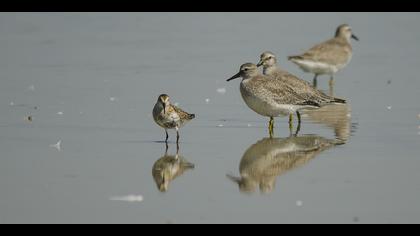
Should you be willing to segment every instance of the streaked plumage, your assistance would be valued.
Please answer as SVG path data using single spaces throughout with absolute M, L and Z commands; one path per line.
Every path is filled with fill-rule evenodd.
M 263 71 L 264 75 L 270 76 L 270 77 L 281 80 L 288 85 L 293 88 L 296 93 L 307 100 L 313 101 L 321 105 L 329 104 L 334 103 L 345 103 L 345 100 L 329 96 L 315 88 L 310 84 L 306 81 L 301 79 L 277 66 L 277 60 L 276 56 L 272 53 L 267 51 L 261 54 L 260 61 L 257 66 L 263 66 Z
M 153 117 L 156 123 L 161 127 L 165 129 L 166 135 L 166 142 L 169 137 L 167 131 L 169 129 L 176 129 L 177 133 L 177 143 L 179 140 L 179 129 L 185 125 L 188 122 L 195 118 L 195 114 L 190 114 L 175 106 L 170 103 L 169 96 L 165 94 L 159 95 L 159 97 L 154 107 L 153 112 Z
M 272 134 L 273 124 L 273 118 L 276 117 L 294 114 L 296 112 L 301 123 L 299 111 L 303 109 L 316 109 L 326 104 L 302 92 L 300 89 L 289 84 L 287 80 L 277 79 L 273 79 L 269 76 L 260 74 L 256 65 L 251 63 L 245 63 L 240 68 L 239 72 L 227 81 L 230 81 L 236 78 L 243 77 L 242 81 L 240 85 L 240 91 L 243 99 L 250 109 L 263 116 L 270 117 L 270 134 Z M 291 120 L 288 121 L 291 125 Z

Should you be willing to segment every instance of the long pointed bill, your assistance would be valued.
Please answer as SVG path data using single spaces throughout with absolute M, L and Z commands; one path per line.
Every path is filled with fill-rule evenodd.
M 163 109 L 165 115 L 166 113 L 166 103 L 163 103 Z
M 359 41 L 359 38 L 353 34 L 352 33 L 351 38 L 352 38 L 356 40 L 357 41 Z
M 255 66 L 259 67 L 263 65 L 263 61 L 261 61 Z
M 227 80 L 229 82 L 230 81 L 238 78 L 242 76 L 240 74 L 242 73 L 239 72 Z

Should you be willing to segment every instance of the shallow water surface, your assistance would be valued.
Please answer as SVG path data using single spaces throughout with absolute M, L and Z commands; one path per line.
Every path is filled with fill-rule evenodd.
M 420 223 L 420 171 L 420 116 L 418 71 L 420 47 L 419 14 L 375 13 L 163 13 L 0 13 L 0 223 Z M 287 118 L 276 118 L 274 139 L 269 139 L 267 129 L 268 119 L 258 116 L 245 105 L 239 93 L 239 81 L 225 82 L 245 62 L 258 62 L 261 51 L 270 50 L 277 54 L 281 67 L 308 81 L 313 78 L 286 60 L 287 56 L 296 54 L 332 36 L 337 25 L 349 23 L 361 41 L 352 43 L 354 54 L 351 63 L 337 74 L 334 87 L 329 89 L 327 76 L 318 78 L 318 88 L 348 100 L 348 105 L 327 106 L 317 111 L 308 111 L 303 114 L 303 122 L 297 135 L 290 135 Z M 176 135 L 171 131 L 168 149 L 163 141 L 166 134 L 153 122 L 151 111 L 160 93 L 166 93 L 185 110 L 196 114 L 197 118 L 181 130 L 181 141 L 179 151 L 174 143 Z

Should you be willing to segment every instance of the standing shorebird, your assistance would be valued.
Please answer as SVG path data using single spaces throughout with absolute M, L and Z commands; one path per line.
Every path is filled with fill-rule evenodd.
M 242 81 L 240 85 L 240 91 L 243 99 L 250 109 L 263 116 L 270 117 L 269 128 L 270 136 L 273 136 L 274 122 L 274 117 L 285 116 L 292 114 L 297 113 L 299 125 L 300 128 L 301 121 L 300 110 L 305 109 L 317 109 L 326 104 L 319 100 L 314 91 L 315 89 L 310 90 L 314 95 L 315 96 L 309 97 L 298 88 L 292 86 L 286 81 L 279 79 L 274 79 L 269 76 L 260 74 L 256 65 L 251 63 L 245 63 L 240 67 L 240 71 L 229 79 L 226 81 L 230 81 L 242 77 Z M 345 103 L 345 100 L 334 100 L 334 102 Z M 289 126 L 292 127 L 292 121 L 289 119 Z
M 195 118 L 195 114 L 190 114 L 171 104 L 169 96 L 165 94 L 159 95 L 159 97 L 154 107 L 153 112 L 153 117 L 156 123 L 160 126 L 165 129 L 166 135 L 166 143 L 169 137 L 167 130 L 170 129 L 176 129 L 177 133 L 177 143 L 178 145 L 180 136 L 179 133 L 179 129 L 185 125 L 189 121 Z
M 286 71 L 277 66 L 277 60 L 276 56 L 271 52 L 267 51 L 261 54 L 259 64 L 258 62 L 257 67 L 262 66 L 263 68 L 263 74 L 272 78 L 280 80 L 287 84 L 289 87 L 293 88 L 294 92 L 298 94 L 303 98 L 317 103 L 322 105 L 332 103 L 345 103 L 345 100 L 329 96 L 318 90 L 306 81 L 301 79 Z M 293 115 L 294 114 L 290 114 L 289 121 L 290 125 L 292 123 Z
M 350 61 L 352 57 L 352 48 L 350 42 L 351 38 L 359 40 L 353 33 L 349 25 L 344 24 L 339 26 L 338 27 L 334 38 L 316 45 L 301 55 L 295 56 L 289 56 L 288 59 L 298 65 L 303 71 L 315 74 L 313 81 L 315 88 L 317 85 L 317 76 L 327 74 L 331 76 L 330 85 L 334 84 L 334 74 L 345 67 Z

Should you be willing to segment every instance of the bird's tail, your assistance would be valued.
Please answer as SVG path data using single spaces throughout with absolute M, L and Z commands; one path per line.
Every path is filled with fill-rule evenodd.
M 344 99 L 338 98 L 333 98 L 335 99 L 331 102 L 341 104 L 345 104 L 348 102 Z

